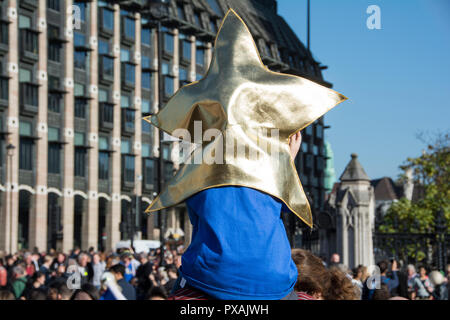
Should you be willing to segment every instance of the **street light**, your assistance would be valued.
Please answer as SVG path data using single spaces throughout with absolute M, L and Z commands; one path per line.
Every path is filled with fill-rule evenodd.
M 8 159 L 9 165 L 8 163 L 9 173 L 9 179 L 8 177 L 10 187 L 9 194 L 9 210 L 10 242 L 10 254 L 13 254 L 13 229 L 13 216 L 12 201 L 13 181 L 12 177 L 13 173 L 12 166 L 15 147 L 10 141 L 9 143 L 6 147 Z
M 157 24 L 153 24 L 153 27 L 156 27 L 157 34 L 158 64 L 157 77 L 158 75 L 158 108 L 161 108 L 163 101 L 163 89 L 162 82 L 163 84 L 162 69 L 162 48 L 163 44 L 162 40 L 161 21 L 168 16 L 169 6 L 169 0 L 148 0 L 148 9 L 147 13 L 150 20 L 155 20 Z M 161 192 L 162 187 L 163 169 L 162 132 L 160 129 L 159 134 L 159 155 L 157 165 L 158 175 L 157 184 L 158 192 Z M 158 217 L 158 222 L 160 230 L 160 238 L 161 248 L 160 265 L 162 265 L 164 260 L 164 229 L 162 211 L 160 211 Z
M 141 182 L 143 178 L 142 175 L 137 175 L 137 180 L 134 186 L 135 194 L 135 210 L 134 208 L 135 214 L 135 221 L 130 223 L 129 222 L 130 238 L 130 243 L 131 247 L 133 247 L 135 234 L 138 232 L 137 228 L 139 225 L 139 220 L 140 216 L 139 211 L 139 199 L 137 187 L 140 182 Z M 133 210 L 131 207 L 130 209 L 131 213 Z M 130 222 L 131 218 L 127 220 Z

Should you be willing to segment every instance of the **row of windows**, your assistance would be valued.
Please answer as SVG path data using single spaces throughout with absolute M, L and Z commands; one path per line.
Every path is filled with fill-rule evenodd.
M 19 162 L 19 168 L 23 170 L 33 170 L 33 152 L 34 140 L 32 136 L 32 126 L 30 122 L 26 121 L 20 121 L 19 131 L 20 135 Z M 49 127 L 48 132 L 48 173 L 61 174 L 61 153 L 60 128 Z M 74 141 L 75 150 L 74 163 L 74 176 L 86 177 L 86 156 L 85 133 L 81 132 L 75 132 Z M 129 182 L 134 182 L 135 159 L 135 155 L 132 154 L 131 141 L 124 139 L 121 143 L 121 147 L 123 174 L 123 180 Z M 108 138 L 104 137 L 99 137 L 99 168 L 98 175 L 99 179 L 109 179 L 110 163 Z M 144 171 L 148 172 L 145 176 L 150 177 L 146 184 L 153 184 L 153 180 L 154 163 L 154 159 L 146 159 L 151 157 L 150 148 L 150 144 L 144 143 L 142 147 L 142 156 L 144 159 Z M 169 146 L 164 146 L 163 153 L 164 160 L 170 160 L 170 155 Z

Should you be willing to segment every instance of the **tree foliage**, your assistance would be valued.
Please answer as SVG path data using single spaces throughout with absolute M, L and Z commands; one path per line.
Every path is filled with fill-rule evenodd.
M 408 178 L 406 173 L 408 169 L 412 169 L 414 188 L 418 188 L 418 198 L 411 201 L 405 198 L 402 198 L 393 204 L 387 212 L 380 227 L 380 232 L 430 233 L 434 232 L 435 222 L 435 216 L 438 211 L 443 209 L 446 220 L 448 233 L 450 229 L 450 137 L 449 133 L 438 133 L 431 138 L 433 139 L 427 139 L 424 134 L 419 135 L 419 139 L 427 145 L 421 156 L 414 158 L 408 158 L 405 164 L 400 167 L 404 173 L 399 176 L 398 183 L 402 183 Z

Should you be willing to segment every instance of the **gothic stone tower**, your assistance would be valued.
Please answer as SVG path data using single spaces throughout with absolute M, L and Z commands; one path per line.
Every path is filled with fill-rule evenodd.
M 369 178 L 357 158 L 357 154 L 351 154 L 352 158 L 340 178 L 340 182 L 338 188 L 335 199 L 331 199 L 330 205 L 336 209 L 336 236 L 337 250 L 341 257 L 344 264 L 351 268 L 360 264 L 368 266 L 374 264 L 372 235 L 374 223 L 374 191 Z

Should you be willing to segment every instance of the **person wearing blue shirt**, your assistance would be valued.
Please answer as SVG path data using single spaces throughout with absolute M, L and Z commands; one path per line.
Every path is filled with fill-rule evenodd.
M 205 293 L 212 298 L 232 300 L 263 300 L 297 299 L 294 295 L 294 286 L 297 280 L 298 272 L 291 256 L 291 248 L 281 216 L 281 211 L 288 211 L 287 207 L 279 200 L 266 193 L 251 188 L 236 186 L 224 186 L 203 190 L 186 200 L 190 220 L 193 226 L 192 242 L 182 257 L 179 282 L 177 288 L 188 285 Z M 298 133 L 291 140 L 291 154 L 294 159 L 301 144 L 301 137 Z

